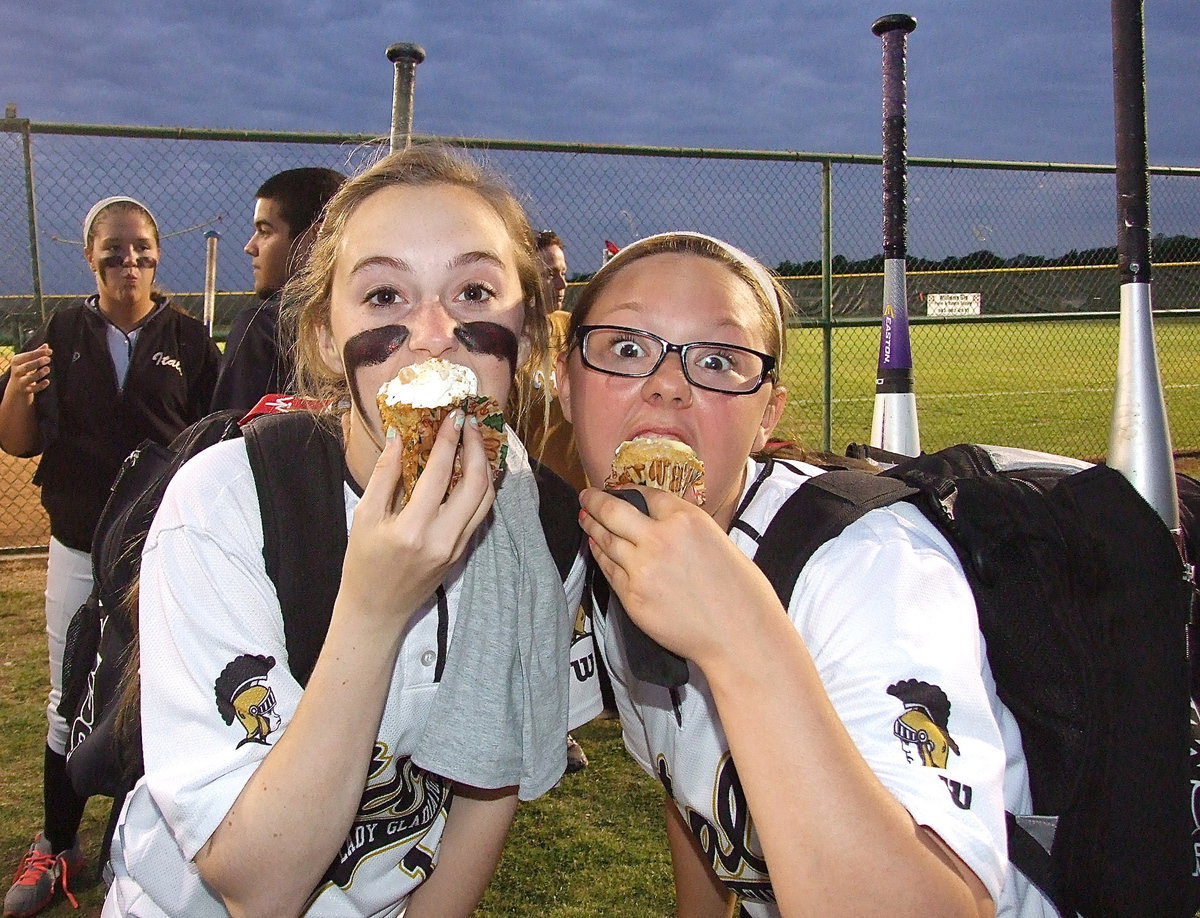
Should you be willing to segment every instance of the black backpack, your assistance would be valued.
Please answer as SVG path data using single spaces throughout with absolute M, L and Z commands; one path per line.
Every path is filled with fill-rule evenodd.
M 1008 815 L 1010 860 L 1067 916 L 1194 916 L 1200 904 L 1195 841 L 1200 840 L 1200 827 L 1193 813 L 1192 678 L 1187 638 L 1197 612 L 1194 573 L 1163 521 L 1119 472 L 1102 465 L 1075 472 L 1036 463 L 1001 471 L 985 447 L 961 445 L 904 461 L 879 475 L 836 469 L 805 483 L 781 508 L 761 540 L 755 559 L 781 597 L 789 597 L 802 568 L 814 551 L 867 511 L 902 499 L 912 502 L 937 526 L 957 553 L 974 595 L 997 692 L 1020 726 L 1036 818 Z M 1200 544 L 1200 484 L 1180 475 L 1179 487 L 1192 562 Z
M 114 807 L 105 849 L 123 798 L 144 772 L 139 719 L 117 717 L 128 657 L 137 652 L 135 615 L 127 598 L 140 570 L 141 553 L 153 516 L 172 477 L 187 460 L 214 443 L 244 435 L 262 514 L 265 566 L 280 599 L 290 671 L 305 686 L 324 642 L 339 586 L 347 539 L 343 494 L 344 464 L 340 435 L 307 411 L 260 415 L 239 426 L 240 410 L 214 412 L 183 431 L 167 448 L 148 441 L 126 459 L 97 527 L 92 554 L 94 585 L 91 596 L 75 614 L 68 629 L 63 665 L 63 694 L 58 710 L 69 723 L 67 773 L 78 794 L 114 797 Z M 579 501 L 574 490 L 545 467 L 531 462 L 538 482 L 540 516 L 552 556 L 563 580 L 575 561 L 581 536 L 577 521 Z
M 1034 453 L 1025 467 L 1001 471 L 983 446 L 961 445 L 901 462 L 882 474 L 838 468 L 809 480 L 783 504 L 761 537 L 754 559 L 786 606 L 805 563 L 820 546 L 872 509 L 907 499 L 935 524 L 953 547 L 971 585 L 998 694 L 1019 723 L 1036 817 L 1007 815 L 1010 861 L 1067 916 L 1118 918 L 1122 916 L 1193 917 L 1200 905 L 1196 842 L 1200 842 L 1200 812 L 1193 812 L 1200 744 L 1193 748 L 1192 684 L 1196 674 L 1187 650 L 1196 612 L 1194 565 L 1200 552 L 1200 483 L 1180 475 L 1179 492 L 1189 565 L 1162 520 L 1120 473 L 1101 465 L 1078 471 Z M 688 680 L 686 662 L 653 642 L 615 606 L 634 676 L 673 689 Z M 608 609 L 609 587 L 592 563 L 589 586 L 596 610 Z M 628 499 L 638 492 L 615 492 Z
M 315 661 L 337 589 L 337 579 L 302 577 L 288 573 L 328 568 L 325 557 L 345 548 L 345 526 L 335 523 L 344 513 L 340 490 L 328 485 L 343 478 L 340 440 L 306 412 L 262 416 L 240 428 L 241 411 L 231 410 L 211 414 L 182 431 L 168 448 L 148 441 L 126 459 L 99 521 L 92 547 L 94 589 L 68 627 L 63 664 L 63 691 L 59 711 L 68 721 L 67 772 L 78 794 L 121 797 L 142 774 L 140 731 L 135 718 L 119 724 L 117 713 L 127 659 L 136 649 L 136 620 L 127 598 L 140 570 L 141 551 L 152 520 L 171 478 L 188 459 L 217 442 L 244 435 L 260 496 L 264 528 L 264 554 L 270 576 L 279 591 L 292 670 L 303 685 Z M 321 539 L 295 538 L 306 530 L 304 523 L 322 533 Z M 311 644 L 309 628 L 317 629 L 315 648 Z

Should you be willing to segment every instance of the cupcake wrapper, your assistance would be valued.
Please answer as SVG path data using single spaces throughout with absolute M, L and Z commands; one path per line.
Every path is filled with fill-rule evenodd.
M 613 470 L 605 484 L 605 488 L 626 484 L 643 485 L 667 491 L 683 497 L 690 486 L 695 486 L 697 492 L 703 502 L 702 472 L 693 466 L 657 458 L 646 461 L 639 462 Z
M 402 446 L 402 505 L 407 503 L 418 478 L 426 466 L 440 426 L 449 413 L 460 407 L 468 414 L 478 418 L 486 453 L 495 478 L 504 467 L 508 448 L 503 416 L 496 401 L 484 396 L 468 396 L 459 403 L 431 408 L 416 408 L 405 405 L 386 405 L 381 397 L 378 401 L 384 428 L 395 429 Z M 455 456 L 448 492 L 460 481 L 462 475 L 460 450 Z

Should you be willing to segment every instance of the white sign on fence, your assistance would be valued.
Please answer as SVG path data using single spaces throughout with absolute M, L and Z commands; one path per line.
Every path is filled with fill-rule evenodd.
M 930 293 L 926 294 L 927 314 L 931 316 L 958 316 L 981 315 L 981 292 L 973 293 Z

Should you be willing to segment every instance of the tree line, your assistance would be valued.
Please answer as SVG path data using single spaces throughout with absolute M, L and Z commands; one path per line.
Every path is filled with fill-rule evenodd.
M 1021 254 L 1006 259 L 988 250 L 981 250 L 962 256 L 949 256 L 938 260 L 909 255 L 906 260 L 906 270 L 913 272 L 925 271 L 934 272 L 1014 268 L 1080 267 L 1113 265 L 1117 264 L 1117 251 L 1115 245 L 1083 250 L 1074 249 L 1055 257 Z M 1153 262 L 1162 263 L 1200 261 L 1200 238 L 1181 235 L 1167 236 L 1160 234 L 1153 237 L 1151 253 Z M 880 254 L 856 261 L 839 254 L 832 257 L 831 265 L 834 275 L 883 273 L 884 257 Z M 821 276 L 821 261 L 814 259 L 800 262 L 782 260 L 775 269 L 778 276 L 790 277 Z

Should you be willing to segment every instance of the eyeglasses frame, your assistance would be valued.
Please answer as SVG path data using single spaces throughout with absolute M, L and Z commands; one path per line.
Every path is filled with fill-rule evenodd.
M 774 356 L 745 346 L 713 341 L 699 341 L 677 344 L 643 329 L 617 325 L 599 324 L 595 325 L 580 325 L 575 331 L 574 338 L 584 365 L 597 372 L 621 378 L 650 378 L 660 369 L 668 354 L 679 353 L 683 375 L 689 384 L 701 389 L 729 395 L 750 395 L 756 393 L 769 378 L 774 385 L 778 380 L 776 372 L 777 361 Z M 753 354 L 762 360 L 764 366 L 754 388 L 741 391 L 731 391 L 710 386 L 694 381 L 688 370 L 685 351 L 695 346 L 729 348 Z M 659 342 L 663 349 L 653 367 L 644 373 L 621 373 L 595 366 L 588 358 L 584 340 L 590 332 L 599 329 L 627 332 L 645 336 Z

